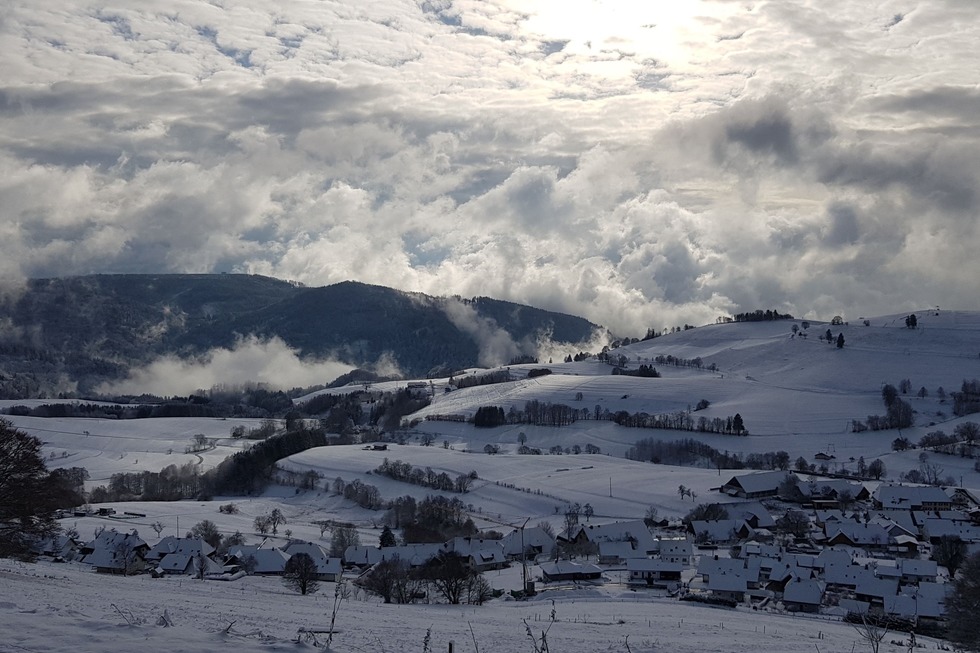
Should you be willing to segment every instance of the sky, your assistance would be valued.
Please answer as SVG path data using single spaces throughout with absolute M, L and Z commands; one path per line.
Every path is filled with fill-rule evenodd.
M 0 273 L 4 280 L 98 273 L 243 272 L 323 285 L 350 279 L 438 295 L 490 296 L 580 315 L 624 335 L 643 335 L 648 327 L 712 323 L 718 315 L 764 308 L 821 319 L 888 314 L 934 306 L 978 310 L 980 173 L 980 4 L 958 0 L 804 1 L 384 0 L 376 1 L 145 0 L 124 2 L 8 0 L 0 9 Z

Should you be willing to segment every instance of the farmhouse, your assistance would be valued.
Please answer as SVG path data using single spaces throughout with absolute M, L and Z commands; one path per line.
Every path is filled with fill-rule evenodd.
M 277 547 L 266 547 L 259 545 L 242 545 L 233 547 L 229 551 L 229 555 L 225 562 L 225 566 L 236 565 L 255 575 L 282 575 L 289 557 L 286 553 Z
M 122 533 L 112 530 L 104 530 L 91 542 L 82 548 L 82 562 L 90 565 L 99 573 L 133 574 L 141 572 L 145 567 L 145 556 L 150 547 L 135 533 Z
M 467 537 L 456 537 L 444 544 L 442 550 L 453 552 L 465 558 L 472 569 L 481 572 L 489 570 L 503 568 L 508 564 L 499 540 L 491 540 Z
M 581 564 L 569 561 L 557 561 L 557 562 L 542 564 L 540 567 L 542 573 L 542 577 L 545 582 L 566 581 L 590 581 L 601 580 L 602 574 L 602 570 L 597 566 L 593 564 Z
M 331 581 L 336 581 L 340 579 L 342 572 L 341 558 L 331 558 L 323 548 L 316 544 L 302 541 L 293 541 L 288 544 L 284 551 L 291 557 L 298 554 L 304 553 L 310 556 L 316 565 L 316 570 L 317 576 L 320 580 Z
M 873 496 L 875 507 L 879 509 L 927 510 L 951 510 L 953 506 L 953 500 L 947 493 L 940 488 L 932 486 L 881 485 Z
M 724 493 L 734 496 L 751 499 L 777 496 L 780 484 L 792 473 L 784 471 L 771 471 L 731 477 L 720 489 Z
M 826 586 L 822 581 L 812 580 L 792 580 L 786 585 L 783 596 L 783 604 L 787 611 L 814 613 L 818 612 L 821 604 Z
M 630 584 L 651 587 L 665 588 L 671 585 L 680 583 L 683 565 L 679 563 L 662 560 L 646 559 L 628 559 L 626 563 Z
M 659 558 L 664 561 L 672 563 L 678 563 L 685 567 L 691 566 L 693 559 L 693 544 L 687 539 L 666 539 L 660 541 Z
M 202 573 L 201 565 L 203 565 L 203 574 L 221 573 L 223 567 L 209 557 L 214 553 L 214 548 L 205 541 L 195 538 L 175 538 L 175 547 L 173 551 L 165 555 L 159 560 L 158 567 L 159 571 L 166 574 L 197 574 Z
M 524 556 L 533 561 L 537 556 L 550 554 L 553 550 L 555 545 L 555 538 L 541 527 L 535 526 L 522 529 L 516 529 L 504 536 L 500 542 L 506 556 L 512 559 L 519 559 Z

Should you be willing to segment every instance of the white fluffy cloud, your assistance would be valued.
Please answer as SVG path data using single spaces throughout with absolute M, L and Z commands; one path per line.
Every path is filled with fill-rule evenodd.
M 265 384 L 275 389 L 286 389 L 327 383 L 351 370 L 353 366 L 329 360 L 313 362 L 299 359 L 297 353 L 277 338 L 263 342 L 251 337 L 239 341 L 233 349 L 217 348 L 195 360 L 172 357 L 161 358 L 145 367 L 132 370 L 126 380 L 100 389 L 106 393 L 123 392 L 130 394 L 148 393 L 160 396 L 185 395 L 202 389 L 208 390 L 217 385 L 237 382 Z
M 709 322 L 720 314 L 767 307 L 815 317 L 895 312 L 934 304 L 980 310 L 973 281 L 980 273 L 978 214 L 980 6 L 959 2 L 725 2 L 595 4 L 585 0 L 284 3 L 237 2 L 225 7 L 200 0 L 128 3 L 111 10 L 74 0 L 57 5 L 15 0 L 0 10 L 0 273 L 2 279 L 104 272 L 258 272 L 318 285 L 351 279 L 437 294 L 488 295 L 586 316 L 624 335 L 641 335 L 647 328 Z

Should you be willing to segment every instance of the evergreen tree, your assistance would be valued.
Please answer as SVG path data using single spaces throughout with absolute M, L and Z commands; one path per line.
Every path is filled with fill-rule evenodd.
M 54 511 L 59 507 L 73 505 L 68 497 L 72 494 L 64 483 L 60 483 L 48 473 L 41 452 L 41 440 L 15 428 L 8 421 L 0 420 L 0 556 L 30 557 L 30 545 L 37 540 L 54 534 L 57 530 L 57 524 L 54 519 Z
M 379 543 L 380 547 L 392 547 L 398 545 L 394 534 L 389 526 L 385 525 L 380 536 Z
M 980 611 L 980 552 L 969 557 L 961 567 L 959 576 L 953 581 L 953 590 L 945 601 L 948 627 L 947 638 L 959 648 L 970 651 L 980 651 L 980 620 L 976 619 Z
M 736 413 L 732 420 L 732 429 L 736 434 L 741 435 L 745 430 L 743 419 L 739 413 Z

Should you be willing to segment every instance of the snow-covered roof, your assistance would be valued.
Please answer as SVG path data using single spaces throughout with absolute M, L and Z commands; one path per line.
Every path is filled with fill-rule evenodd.
M 746 474 L 732 477 L 721 487 L 735 487 L 740 488 L 747 494 L 753 494 L 763 492 L 775 491 L 791 472 L 781 471 L 770 471 L 768 472 L 762 472 Z
M 942 488 L 933 486 L 915 486 L 883 484 L 877 490 L 874 496 L 883 508 L 893 508 L 918 509 L 925 505 L 951 505 L 952 501 L 950 497 Z
M 811 605 L 820 605 L 825 588 L 825 583 L 814 580 L 791 580 L 786 586 L 784 592 L 784 600 L 796 603 Z

